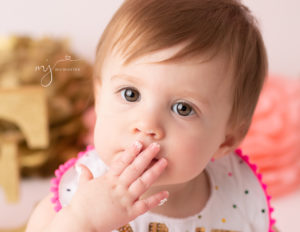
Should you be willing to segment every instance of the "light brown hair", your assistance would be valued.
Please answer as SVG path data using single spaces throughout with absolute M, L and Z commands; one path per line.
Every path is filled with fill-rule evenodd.
M 138 58 L 156 51 L 174 46 L 183 42 L 189 41 L 188 45 L 172 57 L 160 62 L 173 62 L 193 57 L 208 52 L 213 56 L 224 51 L 228 58 L 228 64 L 233 70 L 233 76 L 232 90 L 233 104 L 228 125 L 240 139 L 244 138 L 249 128 L 251 121 L 267 72 L 268 65 L 266 52 L 262 36 L 258 28 L 258 24 L 248 8 L 237 0 L 126 0 L 115 14 L 104 31 L 97 46 L 94 76 L 94 84 L 101 84 L 101 72 L 103 63 L 107 54 L 117 47 L 125 60 L 125 65 Z

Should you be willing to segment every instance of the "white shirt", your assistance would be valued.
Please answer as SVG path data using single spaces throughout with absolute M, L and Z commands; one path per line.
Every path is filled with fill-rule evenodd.
M 247 156 L 242 155 L 240 150 L 235 150 L 237 151 L 209 163 L 205 169 L 209 177 L 211 192 L 209 199 L 203 209 L 197 214 L 184 218 L 173 218 L 149 212 L 141 215 L 124 227 L 113 231 L 127 231 L 140 232 L 157 231 L 162 232 L 166 231 L 175 232 L 215 232 L 219 231 L 228 232 L 268 232 L 272 231 L 271 227 L 274 222 L 271 218 L 271 211 L 269 199 L 266 193 L 265 185 L 262 184 L 260 174 L 256 174 L 256 166 L 249 163 Z M 68 204 L 77 189 L 79 175 L 74 166 L 75 162 L 82 163 L 88 167 L 96 178 L 103 175 L 108 169 L 97 153 L 92 147 L 88 147 L 87 151 L 79 154 L 78 159 L 69 160 L 56 171 L 56 177 L 53 181 L 53 188 L 54 196 L 53 201 L 56 205 L 56 211 Z

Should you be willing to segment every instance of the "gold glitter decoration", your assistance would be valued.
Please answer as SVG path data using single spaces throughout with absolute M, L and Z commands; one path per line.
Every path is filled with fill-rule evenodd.
M 195 232 L 205 232 L 205 228 L 201 227 L 202 228 L 197 227 L 195 230 Z
M 167 232 L 169 231 L 167 226 L 163 223 L 159 223 L 154 222 L 150 223 L 149 224 L 149 232 Z M 118 229 L 119 232 L 133 232 L 133 231 L 130 225 L 128 224 Z M 219 229 L 213 229 L 209 232 L 242 232 L 240 231 L 227 230 Z M 203 227 L 197 227 L 195 230 L 195 232 L 206 232 L 206 229 Z M 275 231 L 277 232 L 276 229 Z
M 25 232 L 26 227 L 26 223 L 25 225 L 18 228 L 10 229 L 0 229 L 0 232 Z
M 222 218 L 222 222 L 225 223 L 226 221 L 226 219 L 224 218 Z
M 47 128 L 49 128 L 49 144 L 45 147 L 35 147 L 29 146 L 26 140 L 26 134 L 21 126 L 10 118 L 4 117 L 0 117 L 0 136 L 5 136 L 9 133 L 19 133 L 21 136 L 18 142 L 18 153 L 20 173 L 23 177 L 34 176 L 51 176 L 58 165 L 77 155 L 78 152 L 83 150 L 87 147 L 82 138 L 87 135 L 87 129 L 82 117 L 88 108 L 92 106 L 94 102 L 92 88 L 92 66 L 82 59 L 79 58 L 70 48 L 68 39 L 62 39 L 46 37 L 40 38 L 33 38 L 25 36 L 16 36 L 0 37 L 0 92 L 4 94 L 5 92 L 14 90 L 21 93 L 28 87 L 34 87 L 42 89 L 46 97 L 46 103 L 47 111 L 46 115 L 35 112 L 36 106 L 33 104 L 40 99 L 36 97 L 32 104 L 21 103 L 34 113 L 32 113 L 32 121 L 34 121 L 34 116 L 47 120 Z M 20 114 L 21 108 L 15 112 L 16 115 Z M 41 138 L 45 135 L 41 134 L 35 138 Z M 34 127 L 30 131 L 35 131 Z
M 224 230 L 215 229 L 211 230 L 211 232 L 241 232 L 239 231 L 225 230 Z
M 3 189 L 8 203 L 15 203 L 19 201 L 19 190 L 20 174 L 19 169 L 20 165 L 24 164 L 24 156 L 19 157 L 19 142 L 25 139 L 29 148 L 35 149 L 45 149 L 49 145 L 47 121 L 47 103 L 44 88 L 37 86 L 32 86 L 30 87 L 26 87 L 11 89 L 4 89 L 0 90 L 0 123 L 3 118 L 12 122 L 10 123 L 6 121 L 5 125 L 11 127 L 9 128 L 17 127 L 21 128 L 23 133 L 16 130 L 1 130 L 1 123 L 0 126 L 0 185 Z M 33 154 L 36 159 L 37 153 Z M 39 156 L 40 159 L 46 156 Z M 9 178 L 6 176 L 9 172 Z
M 218 190 L 220 188 L 217 186 L 215 186 L 215 189 Z
M 151 222 L 149 225 L 149 232 L 168 232 L 168 230 L 167 226 L 163 223 L 161 223 Z
M 133 231 L 130 225 L 129 224 L 125 224 L 127 225 L 120 227 L 122 228 L 117 229 L 120 231 L 118 232 L 133 232 Z

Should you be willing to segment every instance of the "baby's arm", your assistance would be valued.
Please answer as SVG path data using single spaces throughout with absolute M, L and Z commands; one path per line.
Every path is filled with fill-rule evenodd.
M 50 224 L 50 223 L 53 219 L 55 215 L 55 212 L 52 205 L 50 200 L 51 198 L 51 194 L 50 194 L 47 196 L 37 205 L 32 214 L 27 225 L 27 227 L 26 232 L 31 232 L 40 231 L 48 225 Z
M 78 188 L 73 197 L 69 205 L 63 208 L 56 214 L 51 206 L 50 196 L 46 197 L 36 208 L 28 224 L 26 232 L 58 232 L 62 231 L 83 232 L 107 232 L 118 228 L 128 223 L 140 215 L 151 209 L 159 204 L 161 200 L 168 197 L 168 193 L 164 191 L 152 195 L 145 199 L 139 198 L 154 182 L 162 173 L 167 165 L 167 161 L 161 157 L 153 166 L 148 169 L 150 163 L 157 154 L 159 150 L 159 146 L 153 144 L 142 151 L 142 145 L 138 143 L 117 156 L 112 162 L 110 168 L 105 175 L 95 178 L 86 166 L 80 164 L 82 172 L 79 179 Z
M 58 231 L 56 232 L 63 231 L 70 231 L 74 232 L 79 231 L 85 231 L 85 229 L 80 227 L 80 225 L 73 220 L 72 215 L 68 213 L 66 209 L 62 209 L 59 213 L 56 213 L 51 202 L 52 194 L 47 195 L 37 206 L 33 212 L 31 216 L 27 225 L 26 232 L 43 232 Z

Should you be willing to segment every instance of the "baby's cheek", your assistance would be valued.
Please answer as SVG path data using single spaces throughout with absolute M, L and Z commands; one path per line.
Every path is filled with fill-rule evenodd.
M 196 162 L 199 161 L 194 159 L 190 161 L 192 162 L 186 162 L 181 164 L 183 164 L 181 170 L 182 168 L 182 175 L 185 176 L 186 181 L 187 181 L 195 177 L 200 174 L 203 170 L 205 168 L 204 163 L 200 162 Z
M 111 147 L 110 149 L 111 144 L 110 144 L 111 142 L 109 138 L 111 138 L 109 134 L 107 134 L 105 129 L 103 125 L 101 125 L 97 120 L 94 133 L 94 142 L 95 148 L 100 157 L 106 164 L 110 163 L 110 157 L 111 151 L 110 153 Z
M 178 170 L 180 170 L 180 174 L 186 181 L 197 176 L 198 175 L 204 170 L 206 166 L 209 161 L 209 157 L 206 155 L 202 153 L 200 149 L 195 149 L 197 146 L 194 145 L 189 148 L 188 148 L 180 154 L 177 154 L 176 167 L 177 165 Z

